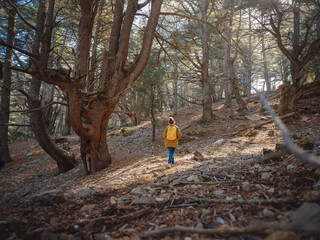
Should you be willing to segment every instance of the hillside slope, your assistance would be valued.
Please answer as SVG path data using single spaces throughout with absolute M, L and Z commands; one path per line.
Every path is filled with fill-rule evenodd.
M 84 176 L 82 163 L 79 159 L 79 141 L 76 135 L 69 136 L 61 144 L 75 153 L 78 160 L 78 166 L 67 173 L 56 175 L 57 170 L 55 162 L 46 154 L 34 140 L 14 143 L 10 146 L 13 162 L 6 164 L 0 173 L 1 190 L 0 239 L 6 239 L 13 234 L 22 239 L 53 239 L 68 236 L 72 239 L 97 239 L 120 238 L 127 239 L 136 237 L 140 238 L 146 233 L 161 228 L 165 233 L 152 236 L 183 239 L 189 237 L 193 239 L 211 238 L 209 234 L 181 233 L 181 229 L 170 229 L 165 227 L 183 226 L 196 228 L 200 231 L 218 229 L 222 226 L 243 228 L 258 222 L 284 221 L 290 210 L 296 210 L 305 202 L 301 195 L 308 190 L 315 190 L 319 188 L 313 178 L 315 168 L 305 164 L 291 154 L 284 155 L 275 160 L 259 161 L 265 151 L 274 151 L 276 144 L 282 144 L 281 132 L 272 124 L 264 125 L 258 129 L 242 131 L 236 134 L 241 129 L 252 126 L 270 119 L 263 111 L 261 104 L 256 97 L 252 97 L 247 115 L 242 116 L 236 112 L 236 105 L 226 110 L 220 102 L 213 105 L 216 120 L 208 125 L 201 124 L 201 107 L 188 107 L 180 110 L 175 118 L 184 136 L 175 155 L 176 168 L 166 169 L 168 152 L 163 145 L 162 132 L 166 125 L 167 116 L 161 117 L 155 143 L 150 140 L 152 131 L 150 122 L 145 122 L 135 127 L 129 127 L 125 129 L 129 136 L 124 136 L 121 130 L 114 130 L 109 132 L 108 142 L 113 161 L 110 167 L 93 175 Z M 298 113 L 284 121 L 295 139 L 315 153 L 319 153 L 320 141 L 320 96 L 311 96 L 300 101 Z M 315 233 L 297 232 L 290 232 L 298 239 L 310 239 Z M 248 236 L 255 236 L 260 239 L 271 233 L 255 229 Z M 277 104 L 279 100 L 276 92 L 267 96 L 271 105 Z M 233 238 L 228 233 L 215 236 L 225 239 L 243 239 L 239 233 Z M 260 120 L 247 120 L 253 117 Z

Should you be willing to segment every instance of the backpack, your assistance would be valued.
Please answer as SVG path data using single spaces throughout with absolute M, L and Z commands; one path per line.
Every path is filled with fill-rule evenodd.
M 169 126 L 167 130 L 167 139 L 170 140 L 175 140 L 177 139 L 176 128 L 175 126 Z

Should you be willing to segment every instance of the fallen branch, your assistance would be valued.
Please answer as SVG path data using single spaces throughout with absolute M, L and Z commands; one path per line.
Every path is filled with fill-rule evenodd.
M 270 115 L 271 115 L 273 120 L 276 124 L 282 133 L 284 141 L 286 145 L 288 151 L 294 154 L 298 157 L 303 161 L 310 164 L 315 166 L 320 169 L 320 158 L 318 158 L 314 155 L 306 153 L 302 148 L 292 142 L 289 132 L 285 125 L 281 120 L 274 112 L 263 95 L 259 92 L 253 87 L 252 87 L 256 92 L 268 111 Z
M 272 152 L 265 155 L 257 159 L 249 160 L 249 161 L 245 163 L 247 164 L 251 164 L 251 165 L 255 163 L 261 163 L 271 159 L 278 158 L 287 154 L 288 154 L 288 151 L 284 150 L 282 151 L 276 152 Z
M 218 173 L 223 172 L 228 169 L 231 169 L 243 167 L 248 165 L 252 165 L 256 163 L 262 163 L 266 161 L 274 158 L 278 158 L 285 155 L 289 153 L 287 150 L 281 150 L 283 151 L 276 152 L 272 152 L 258 158 L 242 162 L 240 162 L 240 161 L 234 164 L 225 166 L 215 169 L 215 172 Z M 229 181 L 235 181 L 235 179 L 231 180 Z
M 135 212 L 130 213 L 116 218 L 108 216 L 109 217 L 102 217 L 91 219 L 82 219 L 81 218 L 80 223 L 85 223 L 94 224 L 99 222 L 103 222 L 105 224 L 112 224 L 129 221 L 140 217 L 148 214 L 152 212 L 152 208 L 147 208 L 145 209 L 139 210 Z
M 185 203 L 183 204 L 173 205 L 166 207 L 169 208 L 174 208 L 187 207 L 194 206 L 198 206 L 198 204 L 194 203 L 188 203 L 190 204 Z
M 1 123 L 0 122 L 0 126 L 10 126 L 25 127 L 31 127 L 31 125 L 23 124 L 15 124 L 7 123 L 9 124 Z
M 222 183 L 229 183 L 229 181 L 215 182 L 189 182 L 183 181 L 179 183 L 184 184 L 188 184 L 203 185 L 220 185 Z
M 189 199 L 200 202 L 212 203 L 227 204 L 261 204 L 280 203 L 285 203 L 294 201 L 294 199 L 290 198 L 280 198 L 260 199 L 249 199 L 251 200 L 239 199 L 234 200 L 232 199 L 217 199 L 203 198 L 199 198 L 187 195 L 180 193 L 178 193 L 180 198 L 184 198 Z
M 243 131 L 250 129 L 254 129 L 262 127 L 264 125 L 266 125 L 271 123 L 275 120 L 272 119 L 258 124 L 255 124 L 255 125 L 243 128 L 237 131 L 232 133 L 228 133 L 223 136 L 229 135 L 234 136 Z M 281 116 L 281 119 L 283 119 L 294 116 L 297 113 L 291 113 Z
M 248 234 L 252 233 L 256 234 L 260 234 L 265 233 L 265 231 L 270 229 L 275 230 L 284 230 L 290 228 L 285 224 L 277 222 L 271 222 L 269 223 L 263 223 L 250 226 L 246 227 L 233 227 L 223 226 L 218 228 L 212 229 L 201 229 L 190 227 L 171 227 L 156 229 L 158 230 L 149 231 L 141 235 L 142 238 L 152 237 L 160 235 L 165 235 L 171 233 L 191 233 L 209 235 L 218 234 L 227 235 Z

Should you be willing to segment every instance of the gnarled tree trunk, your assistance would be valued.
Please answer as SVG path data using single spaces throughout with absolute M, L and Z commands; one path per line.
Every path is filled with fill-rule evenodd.
M 47 131 L 44 116 L 41 108 L 41 104 L 39 98 L 40 89 L 41 83 L 37 77 L 33 76 L 31 82 L 28 96 L 29 110 L 32 110 L 30 117 L 32 128 L 36 138 L 43 149 L 56 161 L 60 172 L 65 172 L 71 169 L 75 166 L 75 162 L 74 155 L 58 147 L 51 139 Z M 39 55 L 37 64 L 32 60 L 32 68 L 35 72 L 37 71 L 41 72 L 46 68 L 48 61 L 51 41 L 51 37 L 53 25 L 53 18 L 54 0 L 50 0 L 49 7 L 47 12 L 44 1 L 38 1 L 40 2 L 37 20 L 37 32 L 35 35 L 32 52 L 37 55 Z M 40 39 L 40 33 L 43 33 L 43 39 Z M 33 109 L 39 109 L 34 112 Z
M 270 21 L 271 29 L 266 28 L 275 38 L 279 48 L 290 62 L 291 83 L 286 83 L 280 100 L 279 113 L 284 114 L 296 110 L 296 105 L 303 93 L 302 87 L 303 88 L 306 77 L 304 73 L 304 69 L 315 54 L 317 54 L 320 48 L 320 38 L 317 36 L 311 36 L 311 34 L 314 23 L 317 19 L 313 12 L 317 12 L 317 5 L 313 2 L 306 2 L 294 0 L 285 11 L 289 12 L 289 9 L 293 14 L 293 34 L 284 34 L 282 28 L 284 19 L 282 5 L 275 1 L 270 1 L 273 12 L 270 16 Z M 309 15 L 305 11 L 302 19 L 300 16 L 300 5 L 304 5 L 311 8 L 314 7 L 314 11 L 311 11 Z M 300 31 L 300 23 L 303 19 L 304 31 Z M 274 15 L 278 16 L 274 19 Z
M 13 58 L 13 52 L 11 47 L 7 46 L 6 48 L 5 63 L 4 62 L 3 80 L 1 96 L 0 115 L 0 123 L 3 125 L 0 125 L 0 160 L 6 162 L 12 161 L 9 150 L 8 143 L 8 134 L 9 114 L 10 106 L 11 84 L 12 70 L 11 70 Z M 8 19 L 8 25 L 7 44 L 13 46 L 14 44 L 15 31 L 16 19 L 15 21 L 16 14 L 14 10 L 10 8 Z M 12 3 L 16 5 L 16 0 Z

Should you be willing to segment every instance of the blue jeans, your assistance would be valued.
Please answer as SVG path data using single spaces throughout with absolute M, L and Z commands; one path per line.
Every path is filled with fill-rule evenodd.
M 175 148 L 173 147 L 168 147 L 169 151 L 169 155 L 168 164 L 174 164 L 174 156 Z

